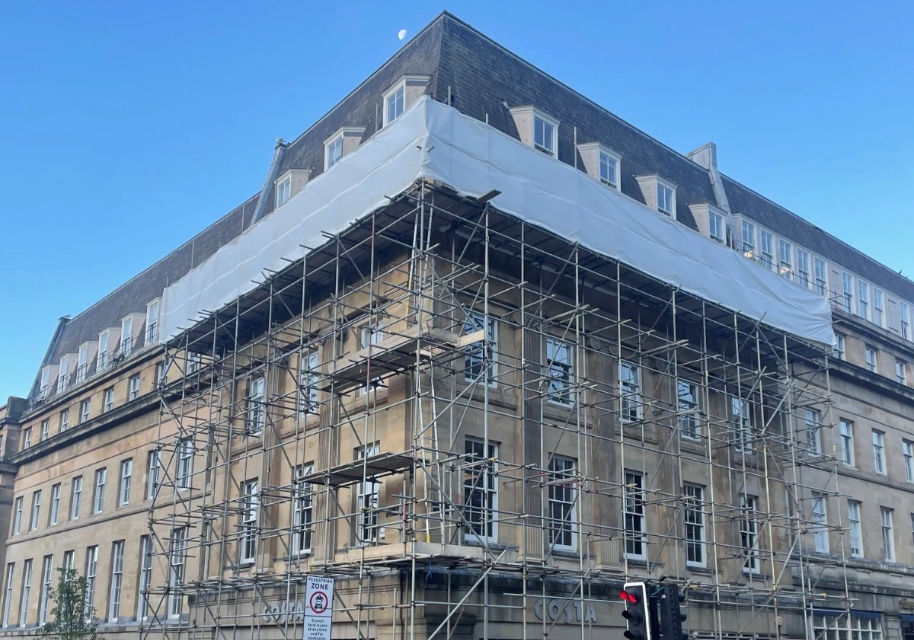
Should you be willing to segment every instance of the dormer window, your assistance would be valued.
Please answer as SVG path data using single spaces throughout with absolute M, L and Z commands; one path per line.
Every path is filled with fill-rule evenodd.
M 154 300 L 147 305 L 146 324 L 146 338 L 145 345 L 154 344 L 158 339 L 159 309 L 160 305 L 158 300 Z
M 645 204 L 650 208 L 675 219 L 676 201 L 675 192 L 676 186 L 656 175 L 635 176 L 641 190 Z M 703 235 L 707 233 L 707 225 L 702 231 Z
M 50 371 L 50 367 L 44 367 L 41 372 L 39 390 L 39 397 L 43 398 L 47 396 L 49 391 Z
M 291 185 L 292 187 L 291 174 L 277 183 L 276 190 L 276 208 L 280 207 L 286 203 L 291 197 Z
M 724 216 L 712 210 L 709 210 L 709 237 L 714 240 L 722 244 L 726 244 L 726 225 Z
M 99 343 L 97 359 L 97 371 L 103 371 L 108 367 L 109 361 L 109 331 L 105 330 L 99 334 Z
M 88 343 L 84 343 L 79 347 L 77 368 L 76 373 L 76 380 L 77 384 L 86 379 L 88 367 L 88 355 L 89 347 Z
M 132 353 L 133 343 L 133 316 L 128 316 L 122 320 L 121 331 L 121 342 L 120 349 L 121 353 L 124 357 L 128 356 Z
M 69 356 L 63 356 L 60 361 L 59 367 L 58 386 L 58 393 L 64 392 L 67 388 L 69 372 Z
M 674 215 L 675 207 L 675 190 L 670 186 L 657 180 L 657 210 L 660 212 L 672 217 Z
M 343 134 L 341 133 L 331 141 L 325 145 L 325 170 L 329 169 L 339 162 L 343 156 Z
M 618 190 L 620 186 L 620 158 L 614 154 L 600 148 L 599 159 L 599 171 L 600 181 L 604 184 L 610 187 Z
M 539 114 L 534 114 L 534 148 L 553 157 L 557 157 L 556 132 L 557 134 L 558 123 L 547 119 Z
M 405 97 L 406 89 L 405 80 L 384 97 L 384 125 L 386 126 L 398 118 L 405 110 Z

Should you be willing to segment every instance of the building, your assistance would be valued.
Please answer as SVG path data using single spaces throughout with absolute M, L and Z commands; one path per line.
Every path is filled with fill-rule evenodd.
M 296 141 L 277 145 L 264 190 L 77 317 L 60 321 L 28 399 L 12 398 L 0 412 L 2 525 L 8 518 L 1 633 L 26 636 L 47 619 L 54 568 L 73 567 L 88 578 L 95 614 L 106 637 L 290 637 L 302 635 L 308 575 L 334 577 L 333 638 L 595 638 L 623 627 L 618 589 L 626 579 L 667 576 L 688 592 L 689 630 L 697 637 L 906 639 L 914 636 L 914 499 L 914 436 L 909 365 L 914 359 L 910 319 L 913 283 L 719 172 L 713 143 L 685 155 L 674 152 L 444 12 Z

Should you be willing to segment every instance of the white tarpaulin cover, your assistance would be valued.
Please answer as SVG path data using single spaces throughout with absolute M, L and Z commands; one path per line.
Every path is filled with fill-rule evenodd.
M 424 96 L 397 120 L 328 171 L 307 184 L 302 191 L 165 290 L 163 297 L 162 339 L 167 340 L 200 319 L 202 313 L 217 310 L 255 287 L 266 269 L 278 271 L 305 254 L 303 246 L 318 247 L 326 242 L 323 232 L 338 233 L 423 178 L 438 180 L 473 198 L 497 189 L 500 193 L 492 202 L 493 206 L 700 297 L 797 336 L 828 345 L 833 343 L 830 305 L 825 298 L 782 279 L 723 246 L 609 188 L 580 171 L 531 148 L 493 128 Z

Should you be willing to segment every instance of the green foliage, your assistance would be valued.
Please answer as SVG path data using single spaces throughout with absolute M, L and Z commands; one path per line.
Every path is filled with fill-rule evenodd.
M 81 576 L 73 569 L 58 568 L 59 579 L 56 589 L 52 588 L 49 593 L 50 600 L 54 605 L 50 613 L 53 620 L 40 628 L 42 637 L 51 640 L 102 640 L 96 634 L 95 609 L 87 603 L 88 585 L 86 578 Z

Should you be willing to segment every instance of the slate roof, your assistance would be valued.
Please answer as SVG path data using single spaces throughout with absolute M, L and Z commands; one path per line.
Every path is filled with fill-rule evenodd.
M 622 155 L 622 192 L 644 202 L 636 176 L 656 174 L 677 186 L 676 200 L 678 221 L 695 228 L 689 204 L 717 204 L 708 172 L 682 154 L 661 143 L 514 54 L 445 11 L 367 79 L 286 148 L 277 176 L 290 169 L 310 169 L 312 177 L 323 171 L 324 154 L 323 141 L 342 126 L 365 126 L 364 139 L 373 135 L 380 126 L 382 93 L 404 74 L 429 76 L 426 93 L 436 100 L 447 101 L 449 90 L 452 107 L 519 138 L 509 107 L 531 105 L 559 120 L 558 159 L 573 165 L 575 158 L 573 131 L 576 126 L 578 143 L 600 142 Z M 55 362 L 65 353 L 75 353 L 82 342 L 96 339 L 102 329 L 119 325 L 121 318 L 132 312 L 144 312 L 146 303 L 162 295 L 163 290 L 249 227 L 257 201 L 256 195 L 73 319 L 66 322 L 42 363 Z M 727 176 L 722 177 L 733 213 L 745 216 L 909 301 L 914 301 L 914 283 Z M 273 210 L 274 197 L 268 192 L 264 216 Z

